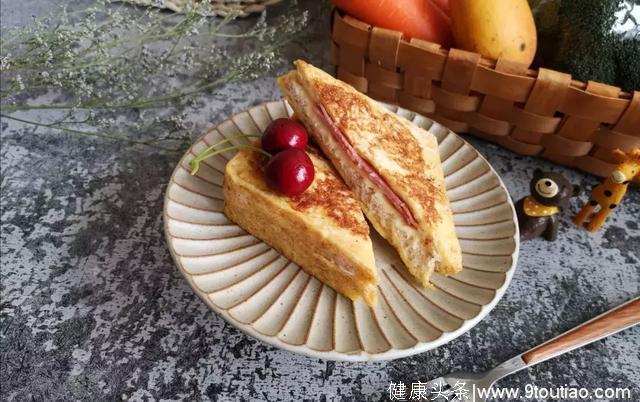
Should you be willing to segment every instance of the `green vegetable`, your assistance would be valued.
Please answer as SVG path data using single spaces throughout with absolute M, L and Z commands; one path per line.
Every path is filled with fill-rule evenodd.
M 640 90 L 640 38 L 637 36 L 633 38 L 628 38 L 618 42 L 615 52 L 615 65 L 616 75 L 615 82 L 624 89 L 628 91 L 636 90 Z
M 583 81 L 591 80 L 618 86 L 627 91 L 640 90 L 640 30 L 637 22 L 633 17 L 634 7 L 638 7 L 639 0 L 532 0 L 537 25 L 539 29 L 539 51 L 537 65 L 569 73 L 576 79 Z M 628 21 L 632 21 L 632 28 L 624 32 L 617 32 L 613 28 Z

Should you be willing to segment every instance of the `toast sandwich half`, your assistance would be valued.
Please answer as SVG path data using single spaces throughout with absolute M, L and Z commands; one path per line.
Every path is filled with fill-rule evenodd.
M 315 169 L 315 180 L 304 193 L 291 197 L 278 194 L 267 186 L 262 167 L 262 156 L 256 152 L 240 151 L 227 163 L 224 176 L 224 211 L 227 217 L 250 233 L 266 242 L 308 272 L 340 293 L 353 300 L 362 299 L 371 307 L 376 303 L 378 279 L 369 229 L 357 200 L 328 162 L 315 152 L 307 150 Z
M 313 139 L 322 149 L 359 201 L 367 217 L 375 228 L 397 251 L 410 272 L 424 286 L 429 286 L 429 279 L 434 270 L 445 275 L 454 274 L 462 269 L 461 249 L 456 235 L 451 208 L 447 197 L 436 138 L 429 132 L 390 112 L 352 87 L 304 61 L 297 60 L 296 69 L 279 78 L 278 84 L 298 118 L 303 121 Z

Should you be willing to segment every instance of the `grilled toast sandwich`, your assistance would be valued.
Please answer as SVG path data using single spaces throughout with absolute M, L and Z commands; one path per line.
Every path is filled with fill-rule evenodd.
M 377 103 L 345 83 L 299 59 L 295 63 L 296 69 L 279 78 L 278 84 L 298 118 L 303 121 L 311 136 L 320 147 L 358 199 L 367 217 L 375 228 L 397 251 L 410 272 L 424 286 L 430 286 L 429 280 L 434 270 L 445 275 L 454 274 L 462 269 L 461 249 L 456 235 L 452 213 L 446 193 L 443 174 L 436 139 L 432 134 L 405 119 L 385 110 Z
M 261 155 L 251 151 L 240 151 L 226 165 L 224 179 L 224 211 L 227 217 L 250 233 L 266 242 L 306 271 L 352 300 L 362 299 L 372 307 L 376 303 L 378 279 L 369 229 L 356 199 L 327 161 L 314 151 L 307 151 L 315 167 L 315 178 L 310 187 L 300 195 L 290 197 L 278 194 L 267 185 L 262 168 Z

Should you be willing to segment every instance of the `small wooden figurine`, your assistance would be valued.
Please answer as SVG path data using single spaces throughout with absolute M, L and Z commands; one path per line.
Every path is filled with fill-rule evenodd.
M 562 175 L 551 172 L 546 172 L 536 169 L 530 184 L 531 195 L 519 200 L 516 205 L 521 240 L 529 240 L 542 235 L 547 241 L 553 241 L 557 238 L 558 224 L 557 213 L 562 209 L 566 209 L 569 205 L 570 198 L 579 192 L 579 188 L 573 185 Z
M 592 190 L 591 198 L 584 206 L 574 219 L 575 224 L 581 226 L 594 213 L 594 209 L 599 205 L 599 208 L 586 224 L 586 229 L 591 232 L 598 230 L 606 220 L 611 211 L 617 207 L 623 198 L 631 181 L 640 174 L 640 148 L 636 148 L 626 154 L 622 150 L 618 149 L 613 151 L 613 156 L 619 164 L 613 171 L 610 176 Z

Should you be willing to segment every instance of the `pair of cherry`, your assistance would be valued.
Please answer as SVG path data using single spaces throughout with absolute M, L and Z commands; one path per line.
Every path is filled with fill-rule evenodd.
M 261 149 L 272 155 L 266 164 L 264 170 L 267 183 L 271 188 L 280 193 L 289 196 L 294 196 L 302 193 L 312 184 L 315 174 L 313 163 L 304 150 L 308 143 L 308 135 L 306 129 L 295 120 L 287 118 L 278 118 L 267 127 L 261 138 Z

